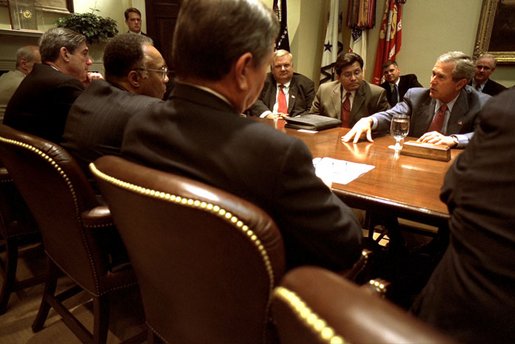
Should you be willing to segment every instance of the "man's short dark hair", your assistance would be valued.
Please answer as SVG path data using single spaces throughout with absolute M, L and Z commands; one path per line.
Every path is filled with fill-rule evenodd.
M 129 18 L 129 13 L 137 13 L 140 17 L 141 19 L 141 13 L 137 8 L 131 7 L 127 9 L 126 9 L 124 13 L 125 20 L 128 20 Z
M 144 68 L 144 59 L 143 44 L 153 45 L 151 39 L 145 36 L 128 33 L 124 33 L 116 36 L 108 42 L 104 50 L 103 60 L 106 79 L 109 81 L 114 78 L 122 78 L 128 75 L 130 71 L 136 68 Z
M 337 58 L 334 68 L 337 75 L 340 75 L 343 69 L 344 68 L 351 65 L 356 62 L 358 62 L 361 68 L 363 69 L 364 64 L 363 60 L 360 55 L 359 55 L 355 53 L 340 53 Z
M 264 63 L 268 65 L 270 61 L 264 60 L 271 51 L 279 30 L 279 25 L 276 15 L 260 1 L 254 0 L 184 0 L 181 5 L 175 30 L 172 50 L 173 64 L 178 78 L 192 77 L 215 81 L 219 80 L 230 71 L 232 65 L 243 53 L 250 52 L 256 65 L 260 65 Z
M 382 68 L 383 70 L 390 66 L 391 65 L 393 65 L 398 66 L 397 62 L 394 60 L 387 60 L 384 64 L 383 62 Z
M 39 48 L 42 62 L 54 62 L 58 59 L 61 47 L 65 47 L 72 55 L 80 45 L 86 42 L 86 37 L 83 35 L 69 29 L 59 27 L 50 29 L 41 36 L 39 44 Z

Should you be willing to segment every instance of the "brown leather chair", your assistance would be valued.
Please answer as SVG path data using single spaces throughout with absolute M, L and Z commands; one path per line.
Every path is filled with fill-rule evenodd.
M 105 206 L 101 206 L 85 176 L 73 158 L 60 146 L 37 137 L 13 129 L 4 125 L 0 125 L 0 159 L 8 170 L 16 185 L 31 211 L 40 229 L 49 264 L 48 274 L 41 306 L 32 327 L 35 332 L 42 328 L 51 306 L 62 316 L 64 322 L 82 342 L 104 343 L 107 337 L 109 310 L 108 299 L 109 293 L 135 284 L 135 278 L 129 264 L 118 266 L 113 265 L 114 260 L 124 255 L 113 251 L 113 247 L 124 247 L 112 223 L 109 209 Z M 92 334 L 73 316 L 63 304 L 63 300 L 81 290 L 85 290 L 93 299 L 94 327 Z M 56 283 L 61 271 L 70 277 L 78 286 L 56 295 Z
M 0 293 L 0 315 L 6 312 L 11 293 L 43 282 L 45 277 L 43 272 L 37 272 L 34 276 L 18 281 L 16 278 L 18 266 L 18 259 L 21 254 L 36 250 L 41 250 L 41 237 L 36 224 L 31 214 L 21 196 L 17 190 L 8 172 L 4 167 L 0 167 L 0 241 L 3 245 L 2 249 L 5 250 L 5 257 L 3 262 L 0 262 L 2 266 L 2 273 L 3 281 Z
M 327 270 L 316 267 L 300 267 L 287 273 L 278 287 L 274 291 L 272 303 L 272 318 L 277 330 L 281 344 L 333 344 L 349 342 L 357 344 L 366 343 L 453 343 L 454 341 L 410 315 L 395 305 L 372 294 L 367 290 L 354 284 Z
M 89 166 L 111 210 L 118 229 L 126 246 L 139 283 L 148 327 L 163 340 L 175 343 L 243 343 L 247 344 L 274 342 L 269 320 L 269 307 L 272 290 L 283 275 L 285 264 L 282 238 L 274 222 L 264 211 L 245 200 L 218 189 L 187 178 L 141 166 L 113 156 L 104 156 Z

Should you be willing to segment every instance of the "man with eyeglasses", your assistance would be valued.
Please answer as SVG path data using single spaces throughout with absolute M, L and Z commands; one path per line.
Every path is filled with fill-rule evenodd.
M 374 113 L 389 109 L 389 104 L 386 95 L 386 91 L 381 87 L 369 83 L 363 80 L 363 71 L 364 63 L 362 57 L 355 53 L 343 53 L 338 56 L 334 66 L 337 80 L 320 85 L 309 113 L 341 119 L 343 127 L 351 127 L 360 119 Z
M 494 96 L 507 89 L 506 87 L 496 82 L 490 78 L 491 74 L 495 71 L 496 67 L 496 61 L 494 56 L 490 54 L 482 54 L 475 62 L 476 71 L 473 79 L 470 84 L 478 91 L 489 95 Z
M 106 80 L 93 81 L 86 91 L 78 97 L 70 110 L 64 132 L 62 145 L 74 155 L 87 173 L 90 173 L 86 165 L 103 155 L 119 155 L 123 134 L 126 124 L 131 117 L 147 110 L 152 104 L 160 102 L 164 94 L 168 80 L 168 69 L 162 56 L 148 37 L 126 33 L 113 37 L 106 46 L 103 56 Z
M 264 118 L 282 117 L 287 116 L 293 117 L 307 113 L 311 106 L 314 96 L 314 84 L 312 80 L 301 74 L 294 72 L 293 59 L 293 55 L 286 50 L 282 50 L 275 51 L 271 67 L 271 72 L 267 74 L 263 89 L 257 101 L 247 112 L 252 116 L 258 116 Z

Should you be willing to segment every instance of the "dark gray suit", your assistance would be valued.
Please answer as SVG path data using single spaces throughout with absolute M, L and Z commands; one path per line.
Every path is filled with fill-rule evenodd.
M 81 82 L 71 76 L 62 73 L 45 64 L 35 64 L 31 73 L 23 80 L 7 105 L 3 123 L 14 128 L 43 138 L 56 143 L 62 142 L 61 141 L 68 112 L 72 104 L 79 95 L 83 92 L 84 88 Z
M 428 88 L 411 88 L 406 93 L 402 102 L 397 103 L 392 109 L 374 114 L 372 117 L 377 119 L 378 127 L 375 129 L 380 132 L 388 132 L 391 119 L 394 114 L 408 114 L 411 118 L 409 136 L 418 138 L 428 131 L 435 112 L 436 100 L 430 97 Z M 447 131 L 441 134 L 447 135 L 456 134 L 464 134 L 470 139 L 474 130 L 477 115 L 486 101 L 490 98 L 488 95 L 481 94 L 474 90 L 470 86 L 466 86 L 461 91 L 452 109 L 447 126 Z
M 352 106 L 350 115 L 351 117 L 349 125 L 352 127 L 359 119 L 366 117 L 374 113 L 385 110 L 389 108 L 389 104 L 386 97 L 386 91 L 382 88 L 376 85 L 363 81 L 361 85 L 356 92 Z M 332 81 L 320 85 L 309 113 L 325 116 L 341 119 L 342 96 L 341 91 L 341 83 L 338 81 Z
M 122 156 L 157 169 L 179 173 L 225 190 L 253 202 L 270 214 L 279 227 L 284 239 L 288 268 L 307 264 L 318 265 L 337 270 L 350 267 L 360 254 L 361 228 L 353 213 L 315 174 L 311 154 L 303 142 L 263 124 L 241 116 L 227 103 L 213 94 L 192 86 L 177 83 L 168 101 L 153 106 L 150 112 L 132 118 L 127 126 L 122 147 Z
M 288 96 L 288 114 L 292 117 L 305 114 L 309 111 L 314 97 L 314 84 L 312 80 L 298 73 L 294 73 L 289 87 Z M 259 116 L 264 112 L 272 110 L 276 102 L 277 88 L 277 82 L 273 77 L 272 73 L 268 73 L 264 86 L 259 98 L 247 112 L 250 116 Z
M 415 87 L 422 87 L 417 78 L 415 74 L 409 74 L 405 75 L 401 75 L 399 78 L 398 91 L 398 99 L 393 99 L 392 94 L 391 83 L 387 82 L 382 83 L 380 86 L 386 90 L 387 97 L 388 101 L 392 107 L 396 105 L 400 100 L 401 102 L 403 98 L 408 89 Z
M 495 81 L 490 79 L 488 79 L 485 84 L 481 92 L 489 95 L 494 96 L 507 89 L 506 87 Z
M 413 308 L 414 313 L 424 320 L 446 331 L 464 343 L 515 343 L 515 234 L 515 90 L 509 90 L 491 99 L 479 114 L 479 125 L 470 143 L 448 171 L 442 188 L 441 199 L 447 204 L 451 217 L 449 225 L 451 234 L 450 245 Z
M 63 137 L 63 146 L 69 150 L 86 169 L 88 164 L 103 155 L 119 155 L 125 127 L 130 118 L 147 110 L 150 105 L 159 102 L 159 99 L 143 95 L 134 94 L 115 86 L 103 80 L 96 80 L 78 97 L 70 109 Z

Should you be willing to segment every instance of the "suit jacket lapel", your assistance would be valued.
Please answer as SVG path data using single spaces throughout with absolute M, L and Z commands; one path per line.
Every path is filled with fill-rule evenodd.
M 298 94 L 298 89 L 294 76 L 291 80 L 288 93 L 288 112 L 290 115 L 293 111 L 295 104 L 296 98 Z
M 336 118 L 341 119 L 341 102 L 342 97 L 340 87 L 340 83 L 337 82 L 333 88 L 332 91 L 331 101 L 333 108 L 334 113 L 336 114 Z
M 354 118 L 359 112 L 360 114 L 360 110 L 364 103 L 366 94 L 365 93 L 365 89 L 366 85 L 364 80 L 361 85 L 356 92 L 355 95 L 352 105 L 351 112 L 351 118 Z
M 447 126 L 447 131 L 445 134 L 450 133 L 448 132 L 456 133 L 460 132 L 461 128 L 463 125 L 463 117 L 469 110 L 469 105 L 467 101 L 467 95 L 466 91 L 462 89 L 453 107 Z

